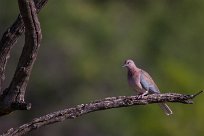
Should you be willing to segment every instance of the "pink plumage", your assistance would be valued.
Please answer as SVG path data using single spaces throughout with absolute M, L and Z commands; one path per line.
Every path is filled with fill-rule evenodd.
M 135 90 L 137 94 L 139 94 L 143 96 L 149 94 L 160 93 L 160 92 L 157 86 L 149 74 L 145 71 L 137 67 L 133 61 L 131 60 L 126 60 L 123 66 L 124 67 L 126 67 L 128 71 L 128 82 L 131 87 Z M 159 103 L 160 108 L 164 111 L 166 115 L 170 115 L 174 113 L 172 111 L 166 103 Z

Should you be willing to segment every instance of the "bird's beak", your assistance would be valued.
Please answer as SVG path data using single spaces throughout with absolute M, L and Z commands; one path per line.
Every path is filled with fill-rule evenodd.
M 127 67 L 127 65 L 125 64 L 123 65 L 121 66 L 123 67 Z

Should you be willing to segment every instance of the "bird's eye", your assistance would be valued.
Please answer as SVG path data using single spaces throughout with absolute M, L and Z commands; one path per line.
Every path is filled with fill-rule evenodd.
M 127 63 L 128 64 L 130 64 L 129 60 Z

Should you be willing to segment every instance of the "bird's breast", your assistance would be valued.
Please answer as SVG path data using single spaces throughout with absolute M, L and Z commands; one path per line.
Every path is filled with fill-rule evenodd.
M 128 74 L 128 82 L 131 87 L 138 93 L 143 93 L 145 91 L 142 87 L 140 83 L 140 75 L 138 74 Z

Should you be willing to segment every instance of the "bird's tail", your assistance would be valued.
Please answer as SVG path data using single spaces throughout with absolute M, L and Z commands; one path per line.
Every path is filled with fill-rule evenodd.
M 164 111 L 167 116 L 171 115 L 172 114 L 174 113 L 172 111 L 166 103 L 159 103 L 160 108 Z

